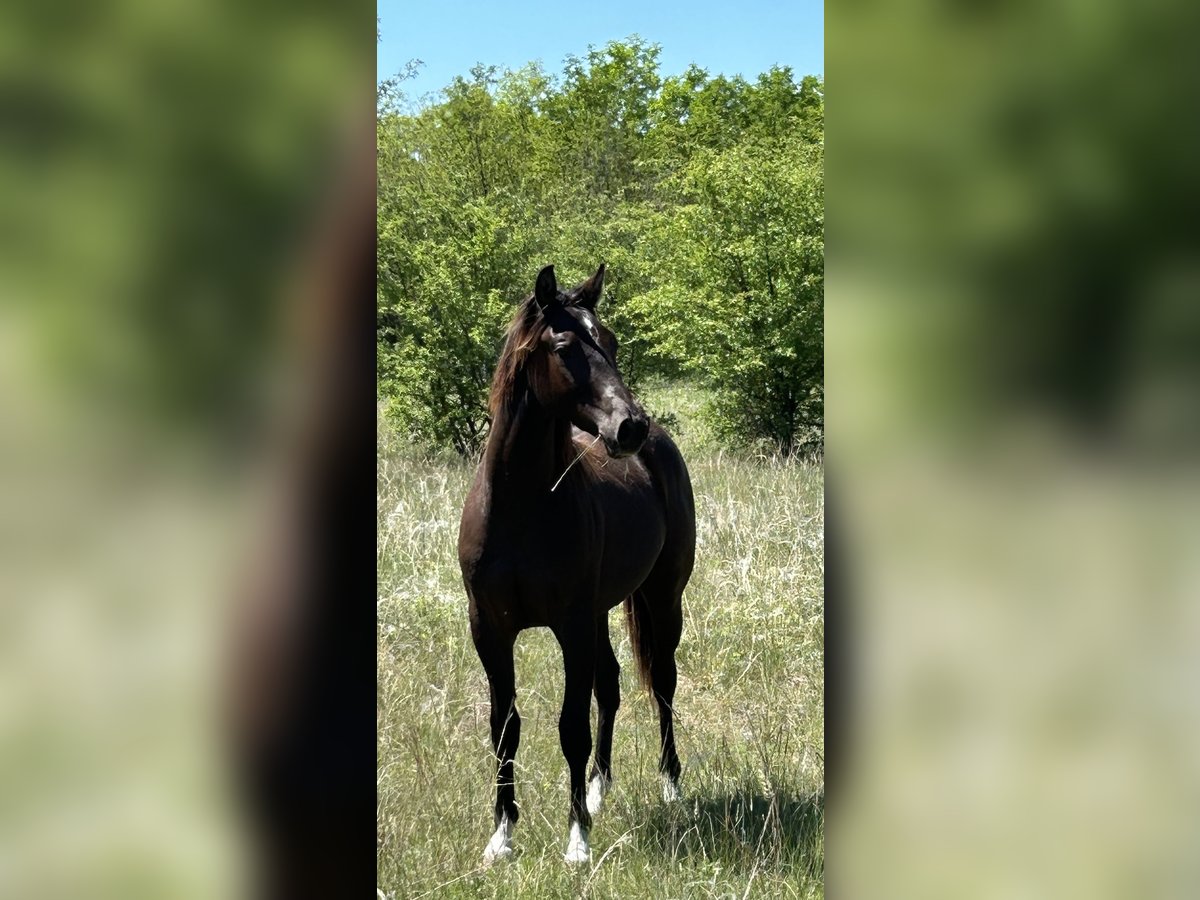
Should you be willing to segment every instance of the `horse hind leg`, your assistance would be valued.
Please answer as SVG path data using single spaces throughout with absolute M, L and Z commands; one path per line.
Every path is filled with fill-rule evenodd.
M 681 766 L 675 746 L 673 705 L 677 684 L 677 670 L 675 655 L 682 633 L 681 591 L 662 588 L 662 580 L 652 578 L 630 598 L 631 641 L 638 659 L 640 672 L 658 707 L 660 730 L 660 753 L 659 770 L 663 783 L 663 797 L 668 803 L 681 797 L 679 785 Z
M 601 614 L 597 619 L 595 672 L 593 689 L 597 704 L 597 739 L 594 759 L 588 783 L 587 806 L 589 814 L 594 815 L 599 811 L 612 782 L 611 751 L 615 717 L 620 705 L 619 677 L 620 667 L 612 647 L 609 635 L 607 614 Z
M 663 799 L 669 803 L 681 798 L 680 786 L 681 764 L 676 750 L 674 731 L 674 700 L 677 684 L 677 670 L 675 654 L 682 633 L 682 615 L 678 602 L 654 617 L 654 630 L 655 654 L 651 663 L 652 692 L 658 706 L 660 727 L 660 754 L 659 771 L 663 781 Z
M 489 683 L 491 741 L 497 764 L 494 821 L 495 830 L 484 850 L 484 863 L 489 864 L 499 859 L 507 859 L 513 855 L 512 834 L 519 815 L 515 802 L 514 761 L 520 739 L 521 720 L 516 707 L 515 680 L 513 657 L 513 640 L 489 634 L 473 626 L 472 635 Z

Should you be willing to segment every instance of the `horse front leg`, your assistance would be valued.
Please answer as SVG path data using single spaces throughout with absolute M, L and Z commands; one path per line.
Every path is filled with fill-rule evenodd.
M 514 762 L 520 739 L 521 720 L 516 707 L 515 678 L 513 656 L 513 638 L 496 634 L 472 622 L 472 636 L 489 683 L 491 741 L 497 764 L 494 821 L 495 830 L 482 855 L 486 864 L 513 856 L 512 835 L 519 814 L 515 803 Z
M 586 801 L 586 765 L 592 749 L 590 718 L 590 702 L 595 669 L 596 637 L 594 619 L 590 613 L 573 619 L 573 624 L 556 632 L 563 653 L 565 674 L 564 697 L 559 722 L 560 742 L 570 775 L 569 833 L 565 861 L 573 864 L 590 862 L 591 856 L 588 842 L 591 820 Z
M 601 614 L 597 620 L 594 692 L 597 704 L 597 730 L 595 756 L 588 784 L 587 807 L 590 814 L 594 816 L 599 810 L 612 783 L 611 755 L 614 721 L 620 705 L 619 678 L 620 667 L 612 647 L 609 635 L 607 614 Z

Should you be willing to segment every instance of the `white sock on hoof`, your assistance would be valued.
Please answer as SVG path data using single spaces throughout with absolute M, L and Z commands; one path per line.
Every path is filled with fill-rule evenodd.
M 589 814 L 596 815 L 603 805 L 604 798 L 611 786 L 611 778 L 605 778 L 601 773 L 597 773 L 590 779 L 586 803 Z
M 490 864 L 499 859 L 507 859 L 513 855 L 512 842 L 513 825 L 506 815 L 502 815 L 501 822 L 492 836 L 483 854 L 484 864 Z
M 663 781 L 663 800 L 668 803 L 672 803 L 680 800 L 682 796 L 678 780 L 669 776 L 664 774 L 662 777 Z
M 591 853 L 588 844 L 588 831 L 577 822 L 572 822 L 569 837 L 567 850 L 563 859 L 570 864 L 582 864 L 591 862 Z

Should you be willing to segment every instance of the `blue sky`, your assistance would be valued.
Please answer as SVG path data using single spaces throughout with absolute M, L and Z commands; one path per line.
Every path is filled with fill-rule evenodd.
M 791 66 L 795 75 L 823 74 L 823 0 L 695 0 L 685 3 L 668 0 L 606 0 L 588 3 L 470 1 L 448 3 L 377 0 L 382 39 L 377 47 L 377 72 L 380 80 L 397 73 L 414 57 L 424 62 L 417 77 L 404 85 L 412 98 L 441 89 L 456 75 L 465 75 L 476 62 L 514 69 L 538 59 L 549 74 L 560 75 L 566 54 L 585 55 L 589 43 L 598 46 L 636 34 L 662 47 L 659 63 L 662 75 L 679 74 L 693 61 L 711 74 L 741 74 L 749 79 L 777 64 Z

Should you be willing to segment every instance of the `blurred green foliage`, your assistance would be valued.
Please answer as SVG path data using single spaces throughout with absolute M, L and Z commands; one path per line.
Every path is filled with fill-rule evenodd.
M 859 317 L 894 335 L 891 375 L 906 396 L 887 403 L 902 421 L 926 415 L 951 428 L 989 428 L 998 413 L 1046 417 L 1087 440 L 1140 446 L 1191 445 L 1200 434 L 1200 407 L 1194 400 L 1200 380 L 1200 265 L 1194 213 L 1200 190 L 1195 161 L 1200 150 L 1200 64 L 1193 47 L 1200 15 L 1194 5 L 1167 3 L 1143 5 L 1103 4 L 871 4 L 830 18 L 830 38 L 852 102 L 839 111 L 833 176 L 839 183 L 836 223 L 846 285 L 856 296 L 887 295 L 875 309 L 849 301 L 830 314 L 834 329 L 853 336 Z M 956 368 L 948 378 L 939 360 Z
M 324 410 L 320 395 L 340 333 L 320 303 L 335 291 L 312 283 L 332 182 L 346 183 L 353 127 L 366 176 L 371 173 L 370 14 L 358 4 L 76 2 L 7 4 L 0 37 L 0 557 L 0 897 L 222 898 L 247 895 L 269 847 L 261 813 L 273 793 L 247 778 L 248 743 L 233 726 L 244 698 L 274 736 L 289 715 L 265 684 L 299 681 L 300 664 L 273 670 L 271 660 L 302 658 L 284 646 L 315 601 L 275 574 L 301 567 L 291 551 L 307 515 L 272 511 L 310 509 L 302 422 Z M 235 667 L 252 620 L 273 622 L 246 667 Z M 297 765 L 281 776 L 298 793 L 321 781 Z M 353 880 L 353 866 L 338 865 L 343 881 Z
M 649 374 L 698 376 L 716 391 L 710 417 L 729 441 L 767 440 L 785 453 L 820 440 L 823 421 L 823 81 L 777 67 L 753 80 L 710 76 L 694 65 L 681 75 L 664 78 L 658 72 L 658 47 L 635 37 L 568 58 L 560 79 L 532 64 L 512 72 L 479 65 L 444 89 L 439 102 L 416 110 L 406 107 L 402 75 L 379 87 L 378 305 L 379 389 L 394 420 L 417 441 L 467 454 L 480 447 L 487 431 L 486 393 L 505 325 L 541 265 L 555 263 L 562 283 L 584 278 L 603 260 L 609 267 L 604 315 L 622 342 L 621 365 L 631 383 Z
M 826 657 L 838 663 L 844 727 L 828 732 L 839 814 L 830 834 L 831 870 L 847 895 L 900 898 L 1056 898 L 1183 897 L 1200 895 L 1200 870 L 1190 836 L 1200 794 L 1200 707 L 1195 703 L 1199 481 L 1196 466 L 1200 419 L 1200 165 L 1200 55 L 1196 51 L 1200 6 L 1194 3 L 916 3 L 830 4 L 827 37 L 839 93 L 829 169 L 836 250 L 830 273 L 827 356 L 831 394 L 831 534 Z
M 308 4 L 296 9 L 271 3 L 175 7 L 131 0 L 114 4 L 18 4 L 8 16 L 1 45 L 4 108 L 0 160 L 0 296 L 7 327 L 35 357 L 42 373 L 90 406 L 100 400 L 136 412 L 156 425 L 207 424 L 233 416 L 243 419 L 278 327 L 281 287 L 286 289 L 296 245 L 311 237 L 311 213 L 327 189 L 335 154 L 345 142 L 349 117 L 366 111 L 346 103 L 347 87 L 363 82 L 370 64 L 361 58 L 369 27 L 344 12 Z

